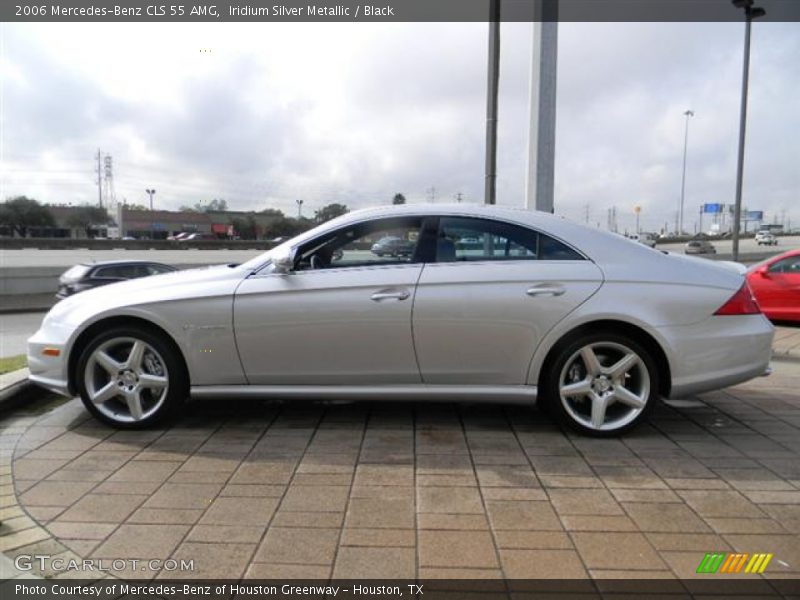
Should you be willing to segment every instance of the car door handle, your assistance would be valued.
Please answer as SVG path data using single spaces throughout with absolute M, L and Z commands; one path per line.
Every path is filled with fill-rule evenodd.
M 526 290 L 526 294 L 533 297 L 540 296 L 552 296 L 556 297 L 565 294 L 566 290 L 563 286 L 550 284 L 538 284 L 530 287 Z
M 410 297 L 410 292 L 404 288 L 403 290 L 395 291 L 384 290 L 376 292 L 371 295 L 371 300 L 378 302 L 385 300 L 390 300 L 390 299 L 402 301 Z

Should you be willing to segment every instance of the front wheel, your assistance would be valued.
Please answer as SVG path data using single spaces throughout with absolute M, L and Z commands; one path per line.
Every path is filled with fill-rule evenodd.
M 651 354 L 632 338 L 608 332 L 583 336 L 568 343 L 559 349 L 544 380 L 543 392 L 548 412 L 561 423 L 585 434 L 596 436 L 613 436 L 633 428 L 645 418 L 657 400 L 658 372 Z
M 99 420 L 109 425 L 122 429 L 135 429 L 147 427 L 162 421 L 176 412 L 187 396 L 188 382 L 184 367 L 173 345 L 166 342 L 162 336 L 150 331 L 132 327 L 119 327 L 100 334 L 89 343 L 79 358 L 77 369 L 77 387 L 84 405 Z

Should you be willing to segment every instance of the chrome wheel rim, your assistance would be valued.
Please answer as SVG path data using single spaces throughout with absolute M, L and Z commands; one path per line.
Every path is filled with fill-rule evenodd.
M 612 342 L 598 342 L 586 345 L 577 351 L 566 361 L 559 378 L 559 392 L 562 405 L 572 419 L 586 428 L 597 431 L 613 431 L 628 425 L 638 417 L 645 408 L 650 394 L 651 384 L 649 372 L 640 356 L 626 345 Z
M 131 337 L 117 337 L 104 342 L 93 351 L 85 367 L 84 380 L 89 401 L 105 416 L 117 422 L 128 423 L 140 421 L 148 418 L 158 411 L 167 397 L 169 386 L 169 376 L 165 362 L 159 353 L 149 344 L 139 339 Z

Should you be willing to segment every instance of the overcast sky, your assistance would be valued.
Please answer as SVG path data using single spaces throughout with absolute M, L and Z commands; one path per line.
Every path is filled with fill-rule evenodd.
M 411 202 L 426 201 L 434 187 L 436 202 L 452 201 L 459 191 L 466 201 L 481 202 L 483 197 L 487 24 L 209 24 L 2 24 L 2 165 L 0 197 L 25 194 L 45 202 L 79 204 L 98 200 L 93 163 L 97 148 L 113 156 L 116 196 L 130 203 L 147 203 L 146 187 L 156 188 L 155 206 L 168 209 L 213 198 L 225 198 L 232 209 L 278 208 L 295 215 L 297 198 L 305 200 L 305 213 L 333 201 L 355 208 L 389 202 L 394 193 L 403 192 Z M 605 226 L 608 207 L 617 206 L 619 226 L 633 229 L 635 204 L 642 206 L 642 229 L 656 230 L 673 221 L 679 204 L 685 109 L 697 113 L 690 123 L 685 218 L 690 230 L 702 202 L 734 202 L 743 36 L 742 23 L 652 24 L 563 24 L 559 26 L 558 104 L 556 154 L 556 212 L 583 221 L 588 204 L 590 223 Z M 744 204 L 752 210 L 765 210 L 770 222 L 783 211 L 800 226 L 800 23 L 758 23 L 753 29 Z M 526 162 L 531 24 L 503 24 L 497 199 L 501 205 L 523 205 Z

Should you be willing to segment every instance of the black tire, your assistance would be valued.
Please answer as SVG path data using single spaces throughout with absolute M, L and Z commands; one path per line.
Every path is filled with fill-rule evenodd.
M 608 331 L 603 331 L 574 337 L 564 341 L 555 348 L 551 359 L 547 361 L 541 381 L 542 410 L 560 424 L 585 435 L 596 437 L 614 437 L 632 429 L 647 418 L 658 400 L 659 374 L 657 366 L 650 352 L 635 339 L 629 336 Z M 632 414 L 637 410 L 615 399 L 608 406 L 609 412 L 620 412 L 619 426 L 615 426 L 613 420 L 608 422 L 608 428 L 597 428 L 588 426 L 577 419 L 582 416 L 581 409 L 591 407 L 592 401 L 588 398 L 562 401 L 560 381 L 569 361 L 571 369 L 576 361 L 576 354 L 589 345 L 596 345 L 600 351 L 596 354 L 602 367 L 608 368 L 619 359 L 614 352 L 621 352 L 618 347 L 623 347 L 637 355 L 640 360 L 635 364 L 636 373 L 623 375 L 623 379 L 630 376 L 636 378 L 630 385 L 641 385 L 647 382 L 647 392 L 641 396 L 646 398 L 643 408 L 628 420 L 624 413 L 626 409 Z M 582 376 L 581 381 L 592 379 L 588 372 Z M 615 391 L 618 386 L 612 383 L 611 392 Z M 572 415 L 565 404 L 570 406 Z M 602 352 L 606 352 L 608 356 L 603 356 Z M 580 364 L 576 368 L 580 371 Z M 585 402 L 589 404 L 581 406 Z
M 188 396 L 189 386 L 189 378 L 179 350 L 172 340 L 165 339 L 164 335 L 150 329 L 134 326 L 121 326 L 110 329 L 99 334 L 88 343 L 78 360 L 75 373 L 77 389 L 84 405 L 91 414 L 100 421 L 110 426 L 120 429 L 142 429 L 163 423 L 177 415 Z M 138 340 L 151 348 L 145 350 L 145 357 L 151 349 L 149 358 L 162 369 L 161 375 L 166 374 L 167 383 L 163 398 L 152 403 L 157 409 L 137 420 L 125 420 L 122 415 L 125 405 L 121 398 L 115 397 L 98 407 L 91 399 L 86 379 L 87 366 L 96 350 L 105 344 L 110 343 L 112 352 L 114 340 Z M 120 406 L 118 418 L 114 418 L 109 414 L 116 405 Z M 100 377 L 104 376 L 103 369 L 96 369 Z M 124 350 L 123 343 L 118 346 Z

